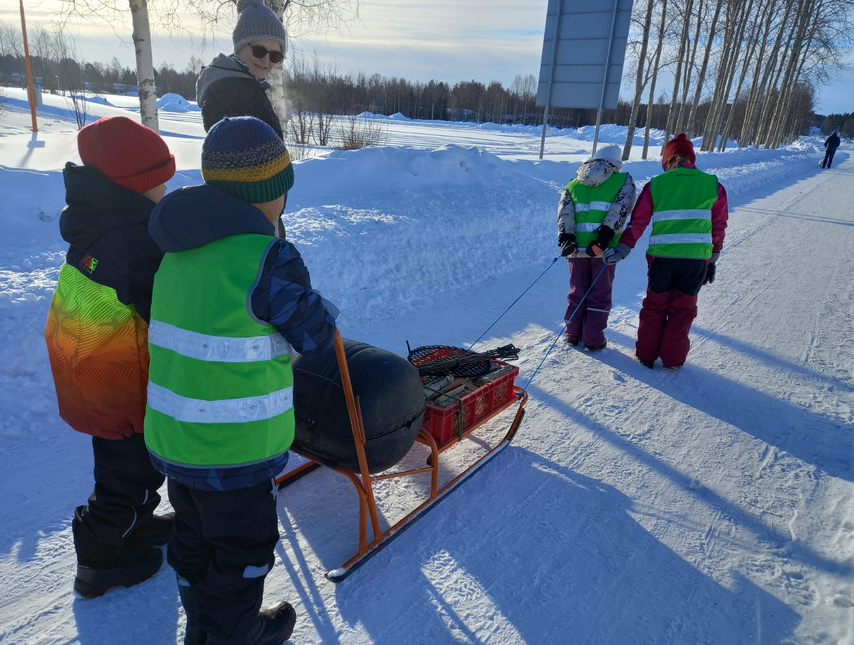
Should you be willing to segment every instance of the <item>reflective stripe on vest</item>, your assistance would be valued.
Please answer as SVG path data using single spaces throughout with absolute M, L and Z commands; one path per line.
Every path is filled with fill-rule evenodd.
M 150 344 L 173 351 L 184 356 L 204 361 L 229 362 L 244 362 L 265 361 L 289 353 L 290 344 L 279 334 L 242 338 L 226 338 L 189 331 L 160 321 L 151 320 L 148 339 Z
M 249 302 L 267 252 L 275 239 L 261 235 L 235 235 L 189 251 L 166 254 L 155 277 L 149 338 L 150 374 L 145 423 L 145 440 L 150 452 L 167 462 L 191 468 L 232 467 L 262 462 L 285 453 L 293 440 L 294 418 L 292 395 L 293 378 L 288 344 L 273 326 L 255 319 Z
M 712 209 L 718 197 L 718 183 L 716 177 L 696 169 L 676 168 L 654 178 L 650 182 L 653 205 L 652 228 L 647 253 L 652 256 L 695 259 L 709 259 L 712 252 Z
M 584 249 L 597 238 L 596 231 L 603 222 L 626 180 L 627 174 L 614 172 L 605 182 L 597 186 L 584 186 L 576 179 L 572 180 L 566 187 L 572 198 L 575 211 L 575 231 L 577 244 L 580 251 Z M 609 246 L 614 247 L 618 244 L 620 235 L 615 235 Z
M 148 405 L 154 410 L 182 422 L 195 423 L 244 423 L 250 421 L 266 420 L 284 413 L 293 407 L 293 396 L 291 386 L 264 396 L 216 401 L 211 401 L 184 397 L 156 384 L 149 383 L 148 392 Z

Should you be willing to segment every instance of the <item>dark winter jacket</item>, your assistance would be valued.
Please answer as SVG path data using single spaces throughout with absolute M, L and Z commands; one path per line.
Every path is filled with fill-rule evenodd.
M 208 131 L 213 125 L 224 117 L 243 116 L 253 116 L 265 122 L 283 139 L 283 134 L 279 120 L 265 91 L 271 86 L 265 81 L 258 81 L 235 55 L 227 56 L 219 54 L 208 67 L 203 68 L 197 80 L 196 89 L 197 102 L 202 111 L 204 130 Z
M 331 346 L 336 330 L 334 316 L 338 312 L 311 287 L 309 274 L 296 248 L 286 240 L 273 237 L 274 228 L 259 210 L 249 204 L 213 187 L 204 185 L 178 190 L 165 197 L 153 211 L 150 224 L 151 235 L 166 253 L 189 251 L 231 236 L 249 234 L 270 236 L 271 243 L 258 268 L 258 278 L 248 295 L 247 301 L 253 315 L 260 321 L 270 323 L 298 353 L 308 353 L 325 350 Z M 239 467 L 215 468 L 190 468 L 164 461 L 151 453 L 153 463 L 164 474 L 189 486 L 211 490 L 222 490 L 246 487 L 271 478 L 283 468 L 287 455 L 280 455 L 268 461 Z
M 824 144 L 825 149 L 830 152 L 834 152 L 840 144 L 840 139 L 838 135 L 834 132 L 827 138 Z
M 148 234 L 148 221 L 154 203 L 140 194 L 112 183 L 94 168 L 68 163 L 63 173 L 66 189 L 66 207 L 60 216 L 60 233 L 70 245 L 65 260 L 95 282 L 114 289 L 120 302 L 131 305 L 145 321 L 149 321 L 153 278 L 162 258 L 163 253 Z M 97 270 L 89 271 L 87 265 L 92 258 L 97 259 Z
M 60 231 L 70 245 L 48 313 L 45 335 L 61 417 L 75 430 L 106 439 L 121 439 L 143 431 L 148 365 L 147 338 L 153 278 L 163 255 L 148 234 L 148 219 L 154 204 L 145 197 L 111 182 L 93 168 L 68 163 L 64 172 L 67 206 L 60 217 Z

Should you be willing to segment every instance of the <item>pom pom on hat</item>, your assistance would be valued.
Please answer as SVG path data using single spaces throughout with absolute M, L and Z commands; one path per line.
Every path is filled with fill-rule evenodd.
M 618 170 L 620 170 L 622 166 L 622 151 L 620 147 L 616 145 L 607 145 L 600 148 L 585 161 L 585 163 L 592 161 L 599 160 L 605 161 L 611 164 Z
M 283 142 L 267 124 L 255 117 L 241 116 L 222 119 L 211 128 L 206 137 L 202 147 L 201 173 L 206 184 L 212 185 L 244 201 L 256 204 L 272 201 L 285 194 L 293 186 L 294 174 L 288 152 Z
M 661 160 L 662 166 L 666 168 L 667 164 L 675 157 L 679 156 L 688 159 L 692 164 L 696 162 L 696 157 L 692 143 L 685 133 L 680 133 L 674 138 L 667 142 L 662 150 L 662 155 Z
M 77 137 L 79 155 L 84 165 L 94 167 L 111 182 L 138 193 L 142 193 L 167 182 L 175 173 L 175 160 L 162 138 L 152 130 L 126 117 L 116 116 L 103 118 L 81 129 Z
M 233 38 L 234 52 L 236 53 L 250 43 L 261 40 L 270 40 L 280 44 L 283 56 L 287 48 L 287 39 L 285 30 L 281 21 L 270 8 L 265 5 L 261 0 L 239 0 L 237 4 L 238 18 L 237 23 L 233 31 Z

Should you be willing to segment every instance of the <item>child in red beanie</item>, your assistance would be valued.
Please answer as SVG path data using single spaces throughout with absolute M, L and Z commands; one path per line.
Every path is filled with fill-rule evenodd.
M 690 347 L 689 330 L 697 314 L 697 297 L 701 286 L 714 282 L 717 261 L 722 248 L 728 216 L 726 191 L 715 176 L 698 170 L 692 141 L 682 132 L 664 146 L 661 160 L 665 173 L 654 178 L 644 187 L 632 213 L 631 220 L 617 247 L 606 250 L 603 256 L 607 264 L 614 264 L 627 256 L 651 220 L 652 228 L 647 254 L 648 272 L 648 289 L 640 311 L 636 352 L 638 360 L 646 367 L 653 368 L 656 359 L 661 358 L 664 367 L 676 369 L 684 364 Z
M 63 171 L 67 206 L 60 217 L 60 232 L 69 245 L 49 311 L 45 334 L 61 417 L 74 429 L 92 436 L 95 487 L 87 505 L 77 507 L 71 524 L 78 564 L 73 590 L 80 598 L 98 597 L 114 586 L 130 586 L 155 575 L 163 560 L 161 546 L 167 542 L 172 532 L 172 515 L 154 516 L 164 478 L 151 464 L 142 436 L 148 374 L 147 337 L 153 279 L 163 255 L 148 234 L 149 213 L 166 192 L 165 182 L 175 174 L 175 161 L 165 142 L 153 131 L 125 117 L 106 117 L 81 129 L 77 138 L 82 167 L 69 162 Z

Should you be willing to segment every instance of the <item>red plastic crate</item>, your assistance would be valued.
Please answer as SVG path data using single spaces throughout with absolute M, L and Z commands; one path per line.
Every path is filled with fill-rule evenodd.
M 492 362 L 501 368 L 510 367 L 509 371 L 497 379 L 484 385 L 462 397 L 460 401 L 446 407 L 439 407 L 429 403 L 426 407 L 422 427 L 427 430 L 441 447 L 460 437 L 505 404 L 513 399 L 515 378 L 518 374 L 518 368 L 499 361 Z

